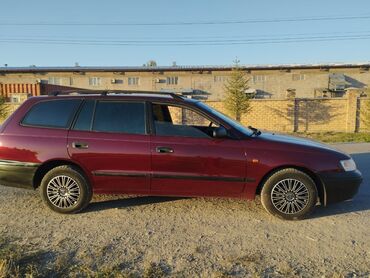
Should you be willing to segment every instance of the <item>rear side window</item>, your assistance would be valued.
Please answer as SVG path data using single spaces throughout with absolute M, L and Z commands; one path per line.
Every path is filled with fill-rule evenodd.
M 85 131 L 89 131 L 91 128 L 91 126 L 95 102 L 94 100 L 87 100 L 83 105 L 78 116 L 73 128 L 74 130 Z
M 107 132 L 123 133 L 136 134 L 145 134 L 145 103 L 126 102 L 99 101 L 96 106 L 93 128 L 94 131 Z
M 34 105 L 24 118 L 22 122 L 23 125 L 38 126 L 42 127 L 61 128 L 68 128 L 81 101 L 82 100 L 77 99 L 69 100 L 56 100 L 46 101 L 40 102 Z

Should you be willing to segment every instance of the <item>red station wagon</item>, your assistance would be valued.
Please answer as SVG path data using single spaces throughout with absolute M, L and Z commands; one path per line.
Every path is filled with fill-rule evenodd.
M 175 94 L 162 94 L 154 92 L 95 91 L 92 95 L 85 92 L 36 97 L 29 99 L 7 119 L 0 129 L 0 185 L 40 189 L 41 196 L 48 208 L 61 213 L 76 213 L 88 206 L 93 194 L 124 194 L 170 196 L 197 196 L 230 197 L 252 199 L 259 194 L 264 207 L 269 213 L 284 219 L 302 219 L 311 213 L 317 204 L 325 205 L 352 198 L 358 190 L 362 177 L 351 157 L 330 147 L 314 141 L 262 132 L 252 127 L 246 127 L 199 101 L 182 97 Z

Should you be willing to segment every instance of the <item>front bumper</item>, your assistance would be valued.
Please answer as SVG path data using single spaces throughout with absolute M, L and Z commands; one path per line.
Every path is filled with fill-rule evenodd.
M 355 171 L 343 172 L 331 172 L 319 173 L 319 176 L 322 182 L 324 189 L 324 206 L 329 204 L 344 201 L 353 198 L 356 194 L 363 179 L 360 171 L 356 170 Z

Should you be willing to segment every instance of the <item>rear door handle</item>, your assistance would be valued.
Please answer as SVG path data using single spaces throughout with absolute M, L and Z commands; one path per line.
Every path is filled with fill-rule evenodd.
M 159 146 L 157 147 L 156 148 L 156 152 L 159 153 L 173 153 L 174 151 L 172 148 L 168 147 L 163 147 Z
M 88 144 L 83 142 L 73 142 L 72 145 L 73 148 L 78 149 L 88 149 Z

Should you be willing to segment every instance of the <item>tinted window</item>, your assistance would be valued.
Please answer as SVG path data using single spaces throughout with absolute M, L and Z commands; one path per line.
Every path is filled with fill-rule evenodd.
M 23 119 L 22 124 L 36 126 L 50 127 L 61 128 L 67 128 L 71 121 L 77 108 L 81 101 L 77 99 L 73 100 L 58 100 L 46 101 L 35 104 L 27 114 L 25 118 Z
M 97 103 L 95 113 L 93 128 L 94 131 L 111 132 L 127 133 L 136 134 L 145 134 L 145 107 L 144 103 L 124 102 L 104 102 L 102 101 Z
M 95 101 L 93 100 L 89 100 L 85 101 L 76 121 L 73 129 L 76 130 L 89 131 L 91 128 L 91 123 L 94 109 L 95 103 Z

